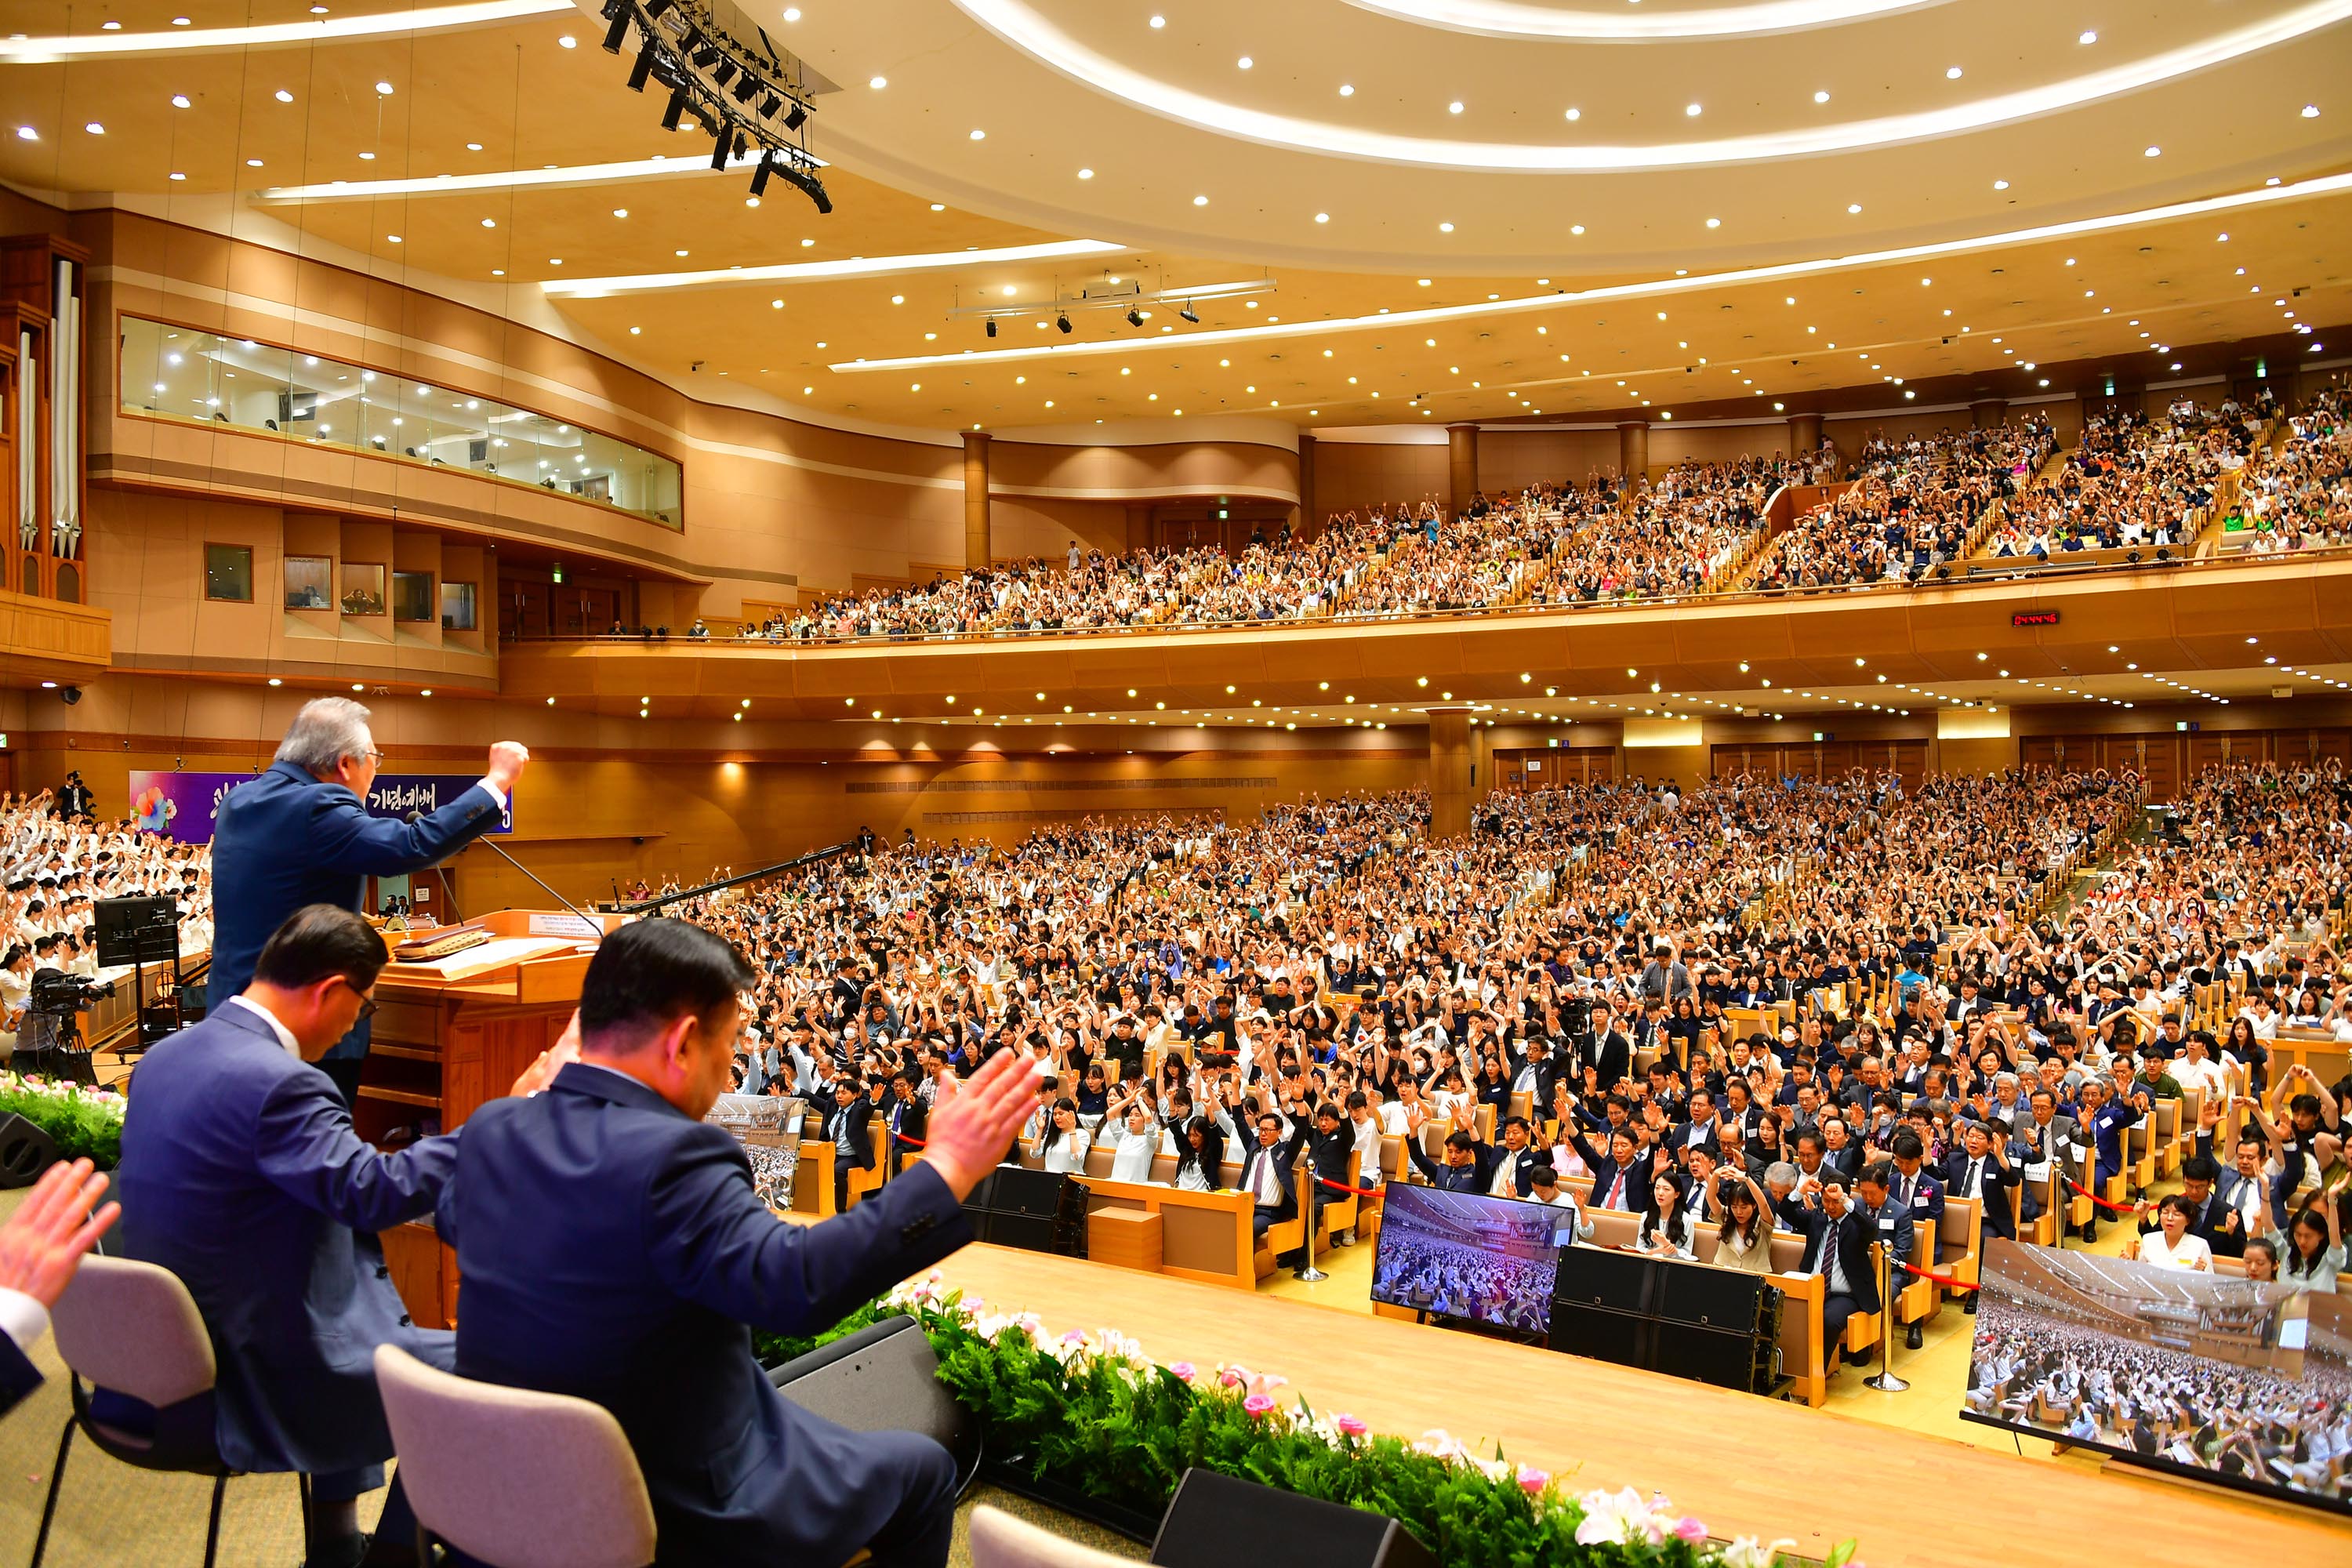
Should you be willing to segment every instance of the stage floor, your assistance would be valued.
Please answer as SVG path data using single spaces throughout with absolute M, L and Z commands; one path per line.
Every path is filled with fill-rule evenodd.
M 1788 1537 L 1801 1554 L 1821 1558 L 1849 1536 L 1874 1568 L 2081 1568 L 2113 1555 L 2126 1531 L 2160 1531 L 2168 1560 L 2287 1563 L 2342 1561 L 2352 1549 L 2352 1524 L 2312 1511 L 2126 1469 L 2042 1460 L 1797 1405 L 1259 1291 L 1255 1294 L 1080 1261 L 975 1244 L 940 1266 L 946 1283 L 998 1309 L 1034 1310 L 1053 1332 L 1109 1327 L 1136 1339 L 1155 1360 L 1237 1364 L 1282 1376 L 1318 1410 L 1356 1415 L 1378 1431 L 1412 1437 L 1438 1427 L 1470 1445 L 1563 1475 L 1575 1489 L 1656 1488 L 1721 1536 Z M 1949 1378 L 1898 1364 L 1916 1386 L 1896 1399 L 1958 1403 L 1965 1357 Z

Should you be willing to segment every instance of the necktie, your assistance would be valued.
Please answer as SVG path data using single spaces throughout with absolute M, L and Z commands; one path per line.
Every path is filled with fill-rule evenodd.
M 1613 1178 L 1606 1206 L 1621 1209 L 1623 1205 L 1623 1195 L 1626 1177 L 1624 1171 L 1621 1168 Z

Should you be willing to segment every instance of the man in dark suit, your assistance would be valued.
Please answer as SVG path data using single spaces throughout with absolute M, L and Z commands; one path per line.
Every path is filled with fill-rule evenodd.
M 1570 1130 L 1570 1142 L 1592 1173 L 1591 1205 L 1640 1213 L 1652 1198 L 1653 1153 L 1643 1148 L 1630 1123 L 1611 1130 L 1608 1152 L 1599 1151 L 1580 1131 Z
M 848 1209 L 847 1184 L 852 1170 L 871 1170 L 876 1163 L 869 1123 L 874 1109 L 858 1079 L 846 1076 L 835 1079 L 831 1086 L 833 1101 L 824 1110 L 821 1123 L 822 1136 L 835 1147 L 834 1180 L 836 1214 Z
M 928 1108 L 916 1092 L 919 1073 L 916 1069 L 902 1068 L 891 1079 L 891 1099 L 884 1113 L 889 1138 L 890 1172 L 894 1175 L 902 1171 L 926 1141 Z
M 1410 1160 L 1420 1169 L 1431 1185 L 1444 1191 L 1486 1194 L 1492 1185 L 1496 1152 L 1467 1129 L 1457 1129 L 1447 1135 L 1443 1146 L 1444 1163 L 1433 1159 L 1423 1150 L 1419 1137 L 1408 1137 L 1404 1147 Z
M 504 820 L 529 755 L 522 744 L 505 741 L 492 745 L 484 778 L 456 799 L 410 823 L 372 816 L 363 808 L 380 762 L 368 723 L 369 709 L 346 698 L 323 698 L 308 702 L 292 721 L 268 770 L 227 792 L 219 805 L 213 844 L 215 922 L 210 984 L 214 996 L 230 996 L 244 989 L 265 942 L 297 909 L 321 903 L 360 910 L 367 876 L 405 875 L 435 865 Z M 318 1064 L 351 1104 L 370 1039 L 364 1016 Z
M 71 1279 L 81 1258 L 120 1214 L 120 1205 L 110 1202 L 93 1216 L 90 1208 L 108 1188 L 107 1177 L 94 1174 L 89 1159 L 52 1163 L 0 1229 L 0 1415 L 5 1415 L 45 1381 L 27 1353 L 48 1330 L 48 1312 Z
M 1034 1067 L 1013 1051 L 996 1054 L 961 1086 L 944 1079 L 920 1159 L 853 1211 L 810 1226 L 782 1224 L 757 1198 L 740 1145 L 701 1119 L 723 1089 L 751 968 L 719 936 L 677 921 L 653 918 L 608 935 L 584 975 L 578 1024 L 581 1054 L 541 1096 L 490 1103 L 467 1121 L 455 1175 L 437 1205 L 440 1234 L 455 1244 L 465 1283 L 456 1366 L 461 1376 L 590 1399 L 612 1411 L 633 1445 L 651 1495 L 661 1564 L 840 1563 L 866 1547 L 877 1565 L 944 1563 L 952 1529 L 953 1462 L 934 1441 L 910 1433 L 855 1434 L 785 1401 L 753 1360 L 750 1329 L 807 1333 L 971 1239 L 959 1203 L 997 1162 L 1036 1101 Z
M 1633 1046 L 1630 1038 L 1615 1027 L 1614 1016 L 1607 1006 L 1597 1005 L 1591 1010 L 1590 1032 L 1583 1047 L 1582 1060 L 1592 1075 L 1587 1079 L 1588 1091 L 1609 1094 L 1632 1073 Z
M 250 985 L 142 1057 L 134 1072 L 116 1180 L 125 1207 L 124 1254 L 170 1268 L 187 1287 L 205 1321 L 217 1360 L 215 1436 L 223 1458 L 238 1472 L 308 1472 L 313 1479 L 309 1563 L 351 1564 L 368 1548 L 356 1529 L 356 1498 L 383 1484 L 383 1466 L 394 1453 L 373 1377 L 373 1349 L 389 1342 L 446 1371 L 454 1359 L 449 1333 L 414 1326 L 391 1280 L 374 1233 L 426 1214 L 455 1163 L 458 1136 L 427 1138 L 394 1155 L 383 1155 L 355 1135 L 347 1106 L 313 1063 L 374 1008 L 370 994 L 387 955 L 381 937 L 354 911 L 320 903 L 297 910 L 259 952 Z M 375 1562 L 401 1561 L 414 1551 L 397 1484 L 387 1499 Z M 544 1058 L 514 1087 L 528 1093 L 552 1070 Z M 114 1420 L 142 1420 L 136 1405 Z
M 1303 1118 L 1289 1136 L 1285 1137 L 1283 1118 L 1273 1110 L 1260 1110 L 1253 1120 L 1257 1141 L 1244 1159 L 1240 1189 L 1253 1195 L 1253 1235 L 1261 1238 L 1273 1225 L 1290 1220 L 1297 1212 L 1294 1169 L 1307 1130 Z
M 1824 1275 L 1824 1363 L 1831 1362 L 1851 1316 L 1881 1311 L 1883 1298 L 1870 1248 L 1874 1242 L 1885 1242 L 1897 1262 L 1908 1258 L 1915 1239 L 1909 1214 L 1890 1199 L 1887 1189 L 1895 1175 L 1892 1167 L 1883 1161 L 1864 1172 L 1851 1196 L 1843 1183 L 1829 1183 L 1820 1191 L 1818 1204 L 1784 1199 L 1778 1207 L 1782 1224 L 1808 1237 L 1801 1270 Z
M 2007 1190 L 2021 1182 L 2014 1153 L 2003 1128 L 1974 1120 L 1961 1122 L 1963 1148 L 1946 1156 L 1944 1189 L 1948 1197 L 1979 1199 L 1982 1206 L 1981 1236 L 2015 1240 L 2017 1228 Z

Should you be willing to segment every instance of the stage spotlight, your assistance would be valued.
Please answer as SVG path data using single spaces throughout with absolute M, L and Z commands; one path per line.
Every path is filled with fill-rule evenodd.
M 1139 328 L 1143 323 L 1143 318 L 1138 309 L 1132 307 L 1126 314 L 1125 318 L 1131 326 Z
M 788 131 L 797 131 L 808 119 L 808 111 L 805 105 L 795 100 L 782 122 L 783 128 Z
M 998 335 L 998 325 L 995 320 L 991 319 L 985 321 L 985 336 L 990 339 L 995 339 Z
M 721 58 L 711 68 L 712 81 L 715 86 L 725 88 L 736 76 L 737 68 L 733 59 Z M 702 63 L 698 56 L 698 63 Z
M 1070 333 L 1073 330 L 1071 322 L 1066 312 L 1057 315 L 1056 324 L 1060 331 L 1065 334 Z
M 655 43 L 649 37 L 642 43 L 639 54 L 632 67 L 627 81 L 628 88 L 634 91 L 643 92 L 656 59 Z
M 661 120 L 661 126 L 666 131 L 674 132 L 677 129 L 680 119 L 688 102 L 688 95 L 685 87 L 681 85 L 674 88 Z
M 763 100 L 758 113 L 763 118 L 772 118 L 776 115 L 782 105 L 782 100 L 771 88 Z
M 672 0 L 647 0 L 645 9 L 646 16 L 649 20 L 657 18 L 671 7 Z
M 691 35 L 694 40 L 686 46 L 696 66 L 708 69 L 712 68 L 719 58 L 719 53 L 716 47 L 696 35 Z
M 774 170 L 774 157 L 772 150 L 763 148 L 761 159 L 751 183 L 751 195 L 755 197 L 763 195 L 769 180 Z
M 630 15 L 625 9 L 614 16 L 603 44 L 604 51 L 618 56 L 625 40 L 631 19 Z
M 731 135 L 725 128 L 721 127 L 716 134 L 710 165 L 712 171 L 723 171 L 727 164 L 731 145 Z
M 747 72 L 740 78 L 730 90 L 735 101 L 740 105 L 747 104 L 751 98 L 762 89 L 757 79 Z
M 1180 318 L 1188 322 L 1195 324 L 1199 323 L 1200 318 L 1188 300 L 1186 305 L 1178 311 Z

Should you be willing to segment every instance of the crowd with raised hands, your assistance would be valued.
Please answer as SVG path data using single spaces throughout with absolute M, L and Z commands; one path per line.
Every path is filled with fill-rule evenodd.
M 753 958 L 742 1087 L 807 1099 L 853 1163 L 889 1158 L 940 1075 L 1009 1047 L 1045 1060 L 1054 1082 L 1030 1129 L 1030 1150 L 1053 1168 L 1081 1169 L 1090 1142 L 1125 1153 L 1134 1173 L 1173 1152 L 1181 1184 L 1218 1185 L 1220 1161 L 1259 1146 L 1303 1149 L 1324 1176 L 1374 1171 L 1380 1137 L 1444 1123 L 1444 1153 L 1421 1168 L 1454 1189 L 1538 1196 L 1588 1176 L 1592 1204 L 1655 1214 L 1667 1248 L 1761 1194 L 1786 1226 L 1877 1167 L 1925 1226 L 1945 1184 L 1972 1194 L 2079 1142 L 2110 1177 L 2149 1100 L 2268 1069 L 2261 1029 L 2310 990 L 2340 998 L 2347 975 L 2310 912 L 2342 893 L 2336 865 L 2351 788 L 2335 766 L 2303 774 L 2242 771 L 2200 782 L 2189 806 L 2259 795 L 2271 810 L 2231 809 L 2220 844 L 2257 832 L 2282 876 L 2314 879 L 2294 901 L 2202 889 L 2203 920 L 2147 896 L 2063 904 L 2048 878 L 2116 836 L 2142 801 L 2131 776 L 2019 770 L 1990 777 L 1727 778 L 1685 790 L 1633 781 L 1490 796 L 1467 837 L 1432 841 L 1418 794 L 1303 800 L 1244 826 L 1211 817 L 1095 818 L 1045 827 L 1015 844 L 910 845 L 820 865 L 697 910 Z M 2282 1226 L 2343 1166 L 2335 1131 L 2352 1084 L 2276 1084 L 2277 1146 L 2255 1150 L 2271 1221 Z M 2188 810 L 2184 827 L 2125 853 L 2200 879 L 2225 870 Z M 2242 1013 L 2221 1039 L 2189 1026 L 2194 992 L 2234 982 Z M 894 1141 L 865 1148 L 866 1117 L 882 1115 Z
M 26 1054 L 14 1058 L 18 1070 L 87 1073 L 86 1057 L 70 1065 L 32 1056 L 33 1041 L 20 1038 L 34 976 L 44 968 L 93 978 L 116 973 L 98 964 L 95 905 L 100 900 L 142 896 L 171 897 L 179 905 L 180 948 L 184 954 L 207 951 L 211 947 L 212 916 L 209 846 L 180 844 L 137 829 L 129 820 L 103 821 L 94 815 L 95 800 L 76 777 L 63 791 L 45 790 L 27 796 L 0 795 L 0 1051 Z
M 2312 398 L 2290 422 L 2285 438 L 2275 446 L 2256 446 L 2242 473 L 2238 510 L 2241 522 L 2225 540 L 2225 546 L 2262 556 L 2352 543 L 2352 441 L 2344 429 L 2346 396 L 2341 388 L 2331 388 Z
M 1991 555 L 2051 559 L 2085 551 L 2131 546 L 2178 547 L 2193 541 L 2223 475 L 2243 466 L 2271 411 L 2268 405 L 2247 408 L 2232 399 L 2215 410 L 2184 403 L 2158 420 L 2143 414 L 2096 415 L 2086 420 L 2080 443 L 2067 451 L 2063 474 L 2015 498 L 1984 552 Z
M 1538 599 L 1552 603 L 1680 596 L 1703 592 L 1753 546 L 1769 495 L 1782 484 L 1801 482 L 1809 469 L 1801 460 L 1756 458 L 1721 464 L 1685 464 L 1670 468 L 1656 484 L 1634 489 L 1622 506 L 1594 513 L 1590 525 L 1567 546 Z
M 1950 430 L 1899 441 L 1878 437 L 1867 443 L 1849 475 L 1855 482 L 1841 495 L 1799 517 L 1794 526 L 1773 540 L 1758 566 L 1752 586 L 1776 588 L 1815 588 L 1917 580 L 1969 553 L 1990 521 L 2038 473 L 2055 449 L 2055 434 L 2045 416 L 2031 416 L 2021 421 L 1991 428 Z

